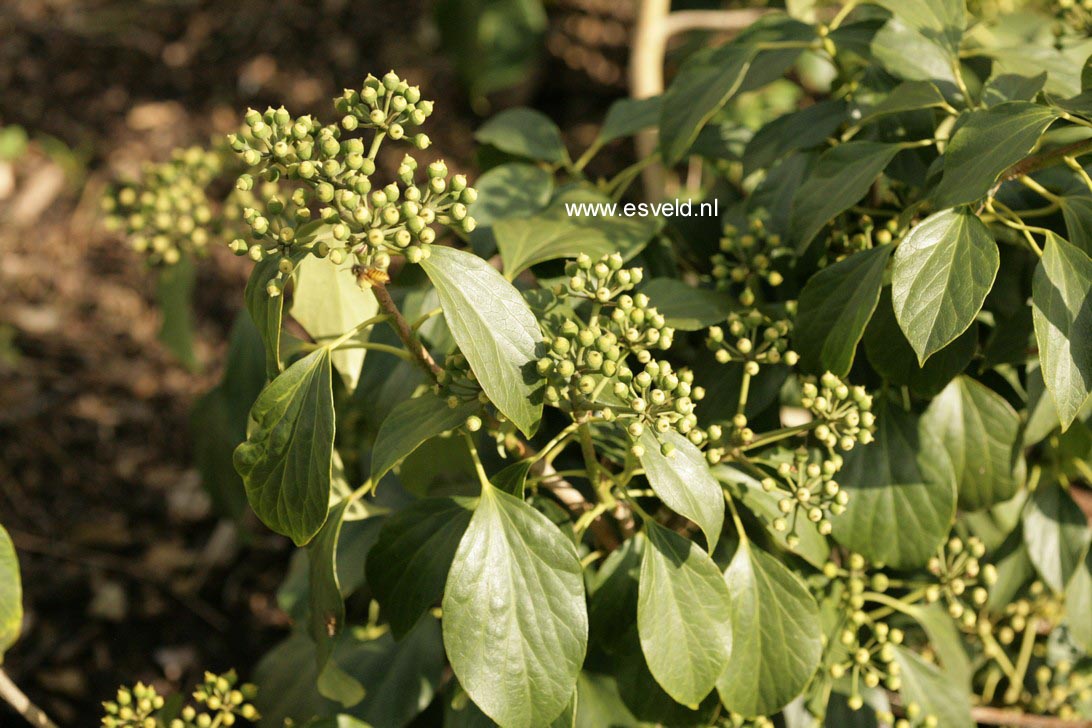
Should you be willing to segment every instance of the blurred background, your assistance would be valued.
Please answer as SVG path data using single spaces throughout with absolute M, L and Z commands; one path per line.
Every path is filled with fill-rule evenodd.
M 291 551 L 287 542 L 251 524 L 222 518 L 201 485 L 190 434 L 190 407 L 220 379 L 230 329 L 250 265 L 217 246 L 198 266 L 195 300 L 195 367 L 186 368 L 156 339 L 161 320 L 153 271 L 99 223 L 99 198 L 111 181 L 137 174 L 144 161 L 164 161 L 175 146 L 201 143 L 235 128 L 247 106 L 285 105 L 295 113 L 329 114 L 329 100 L 345 86 L 359 87 L 365 75 L 395 69 L 436 101 L 437 111 L 425 129 L 434 141 L 428 153 L 473 176 L 477 168 L 472 132 L 485 116 L 513 105 L 533 105 L 555 118 L 575 150 L 590 142 L 609 103 L 626 93 L 626 66 L 636 4 L 622 0 L 283 0 L 1 0 L 0 5 L 0 520 L 10 531 L 20 555 L 28 616 L 26 630 L 3 666 L 31 697 L 63 725 L 86 725 L 121 682 L 150 681 L 174 690 L 209 668 L 251 674 L 254 663 L 284 632 L 286 618 L 274 599 Z M 634 152 L 626 142 L 601 157 L 604 171 L 627 164 Z

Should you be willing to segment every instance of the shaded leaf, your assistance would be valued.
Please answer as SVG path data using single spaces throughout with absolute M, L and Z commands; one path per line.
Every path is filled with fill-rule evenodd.
M 895 662 L 899 665 L 902 685 L 900 689 L 906 703 L 915 702 L 920 706 L 923 718 L 929 715 L 935 716 L 938 725 L 954 728 L 974 728 L 975 724 L 971 717 L 970 695 L 936 666 L 926 662 L 912 650 L 902 646 L 895 646 Z
M 1031 101 L 1044 88 L 1048 75 L 1046 71 L 1035 76 L 1027 76 L 1016 74 L 1001 74 L 993 76 L 984 85 L 981 96 L 983 102 L 988 108 L 1009 101 Z
M 279 267 L 280 258 L 276 256 L 266 256 L 254 266 L 244 292 L 245 305 L 264 342 L 265 348 L 267 377 L 273 379 L 282 369 L 280 354 L 281 329 L 284 297 L 281 295 L 270 297 L 266 286 L 280 274 Z M 295 264 L 304 254 L 290 258 Z
M 1087 551 L 1083 563 L 1079 566 L 1067 585 L 1065 593 L 1065 606 L 1066 612 L 1065 623 L 1074 642 L 1086 652 L 1092 652 L 1092 551 Z
M 900 84 L 890 91 L 884 99 L 874 106 L 865 110 L 861 118 L 857 123 L 863 125 L 887 115 L 946 105 L 946 100 L 934 83 L 927 81 L 907 81 Z
M 161 268 L 158 275 L 156 295 L 162 318 L 158 338 L 191 372 L 199 368 L 194 349 L 194 330 L 192 306 L 192 298 L 196 275 L 194 264 L 190 256 L 184 256 L 174 265 Z
M 596 140 L 597 144 L 603 145 L 617 139 L 633 135 L 640 131 L 656 126 L 660 118 L 663 101 L 661 95 L 642 99 L 623 98 L 615 101 L 608 110 L 604 121 Z
M 745 148 L 743 159 L 745 169 L 749 173 L 759 169 L 767 169 L 792 151 L 821 146 L 836 131 L 847 118 L 847 104 L 841 100 L 825 100 L 800 110 L 785 114 L 769 122 L 756 132 Z
M 1061 593 L 1078 567 L 1092 538 L 1085 515 L 1066 490 L 1055 481 L 1042 481 L 1028 500 L 1023 516 L 1024 538 L 1030 559 L 1045 582 L 1057 593 Z
M 1061 198 L 1061 207 L 1066 225 L 1067 238 L 1087 255 L 1092 256 L 1092 196 L 1085 195 L 1069 196 Z
M 434 394 L 427 392 L 421 396 L 403 401 L 395 407 L 381 425 L 372 450 L 373 454 L 371 478 L 377 484 L 383 476 L 426 441 L 463 425 L 468 417 L 479 411 L 481 407 L 479 402 L 472 400 L 453 408 Z
M 669 326 L 681 331 L 697 331 L 721 322 L 725 320 L 732 307 L 731 299 L 726 293 L 693 287 L 673 278 L 655 278 L 641 288 L 641 292 L 648 296 L 651 304 L 665 317 Z
M 554 122 L 542 112 L 528 108 L 515 108 L 503 111 L 490 119 L 475 132 L 475 139 L 482 144 L 489 144 L 503 151 L 514 155 L 552 163 L 559 163 L 567 156 L 560 131 Z

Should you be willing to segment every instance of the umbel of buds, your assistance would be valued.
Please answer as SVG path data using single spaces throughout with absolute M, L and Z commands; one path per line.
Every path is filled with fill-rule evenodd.
M 724 324 L 711 327 L 708 331 L 706 343 L 719 363 L 739 362 L 744 364 L 744 372 L 752 377 L 758 375 L 762 365 L 783 363 L 792 367 L 798 362 L 798 355 L 789 349 L 789 337 L 792 327 L 788 319 L 775 320 L 755 308 L 744 312 L 731 312 Z
M 105 714 L 101 721 L 103 728 L 208 728 L 237 725 L 239 718 L 254 722 L 260 717 L 252 702 L 257 693 L 257 688 L 250 684 L 237 685 L 238 679 L 233 670 L 220 676 L 206 671 L 203 681 L 192 694 L 195 704 L 183 706 L 169 722 L 160 713 L 166 706 L 166 699 L 159 695 L 154 687 L 139 683 L 131 688 L 120 687 L 115 701 L 103 703 Z
M 737 227 L 731 224 L 725 224 L 719 246 L 720 252 L 711 257 L 712 275 L 718 290 L 737 290 L 740 302 L 745 306 L 753 306 L 757 297 L 756 292 L 763 283 L 775 288 L 784 282 L 783 273 L 775 267 L 779 259 L 790 260 L 794 253 L 792 248 L 784 245 L 779 235 L 769 231 L 763 219 L 757 216 L 750 219 L 748 231 L 741 233 Z
M 810 411 L 818 424 L 813 431 L 814 436 L 831 450 L 836 448 L 846 451 L 851 450 L 857 442 L 865 446 L 871 442 L 875 416 L 871 412 L 872 398 L 864 387 L 848 385 L 828 371 L 817 382 L 805 382 L 802 388 L 801 405 Z

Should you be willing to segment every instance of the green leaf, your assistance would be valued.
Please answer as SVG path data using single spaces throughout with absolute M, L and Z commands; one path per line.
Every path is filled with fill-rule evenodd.
M 638 441 L 644 450 L 640 461 L 650 485 L 658 497 L 672 510 L 696 523 L 705 535 L 710 554 L 715 548 L 723 525 L 725 504 L 721 487 L 713 477 L 703 453 L 684 436 L 671 429 L 659 436 L 650 428 L 646 428 Z M 661 452 L 661 441 L 675 448 L 667 457 Z
M 296 282 L 293 292 L 291 315 L 315 341 L 332 339 L 346 333 L 378 312 L 378 302 L 372 294 L 361 289 L 351 271 L 353 264 L 347 261 L 339 267 L 327 260 L 307 255 L 296 268 Z M 358 383 L 366 352 L 362 347 L 332 352 L 331 360 L 349 392 L 353 392 Z M 353 337 L 353 341 L 367 341 L 367 331 Z
M 948 728 L 974 728 L 975 724 L 971 717 L 970 695 L 937 667 L 926 662 L 917 654 L 904 646 L 895 646 L 895 661 L 899 666 L 902 685 L 900 691 L 904 698 L 904 706 L 912 702 L 920 705 L 922 718 L 929 715 L 935 716 L 938 725 Z
M 966 112 L 945 151 L 943 176 L 933 195 L 937 208 L 942 209 L 976 201 L 987 195 L 1005 170 L 1025 157 L 1036 145 L 1042 135 L 1057 117 L 1056 111 L 1035 103 L 1014 101 L 1000 104 L 989 109 Z
M 524 497 L 525 482 L 533 463 L 531 459 L 524 459 L 508 465 L 490 478 L 491 483 L 503 491 L 520 499 Z
M 1033 321 L 1043 378 L 1057 410 L 1063 431 L 1073 422 L 1092 390 L 1092 337 L 1088 333 L 1092 328 L 1092 258 L 1060 237 L 1051 234 L 1045 244 L 1043 256 L 1034 273 L 1032 288 Z
M 1030 559 L 1045 582 L 1057 593 L 1063 592 L 1071 577 L 1080 565 L 1092 535 L 1088 528 L 1088 522 L 1083 512 L 1064 488 L 1054 481 L 1047 480 L 1041 482 L 1027 502 L 1023 517 L 1024 537 Z
M 543 113 L 529 108 L 515 108 L 503 111 L 490 119 L 475 132 L 475 139 L 482 144 L 489 144 L 507 153 L 535 160 L 553 163 L 561 163 L 567 156 L 560 131 L 555 123 Z
M 696 53 L 685 62 L 663 96 L 662 111 L 660 122 L 660 149 L 665 162 L 672 164 L 681 159 L 691 147 L 702 127 L 721 109 L 740 87 L 758 51 L 749 45 L 731 44 Z
M 484 391 L 494 405 L 526 435 L 532 435 L 541 417 L 542 406 L 541 395 L 542 382 L 533 369 L 537 346 L 542 337 L 537 320 L 518 291 L 495 269 L 479 257 L 452 248 L 433 246 L 431 255 L 421 264 L 437 289 L 447 323 L 460 350 L 467 358 Z
M 535 165 L 523 163 L 509 163 L 492 168 L 477 179 L 474 185 L 479 197 L 468 209 L 468 214 L 472 215 L 478 226 L 469 234 L 475 251 L 484 257 L 494 254 L 496 248 L 496 241 L 492 226 L 496 221 L 508 218 L 530 216 L 542 210 L 548 204 L 554 188 L 553 178 L 550 172 Z
M 18 558 L 11 539 L 4 527 L 0 525 L 0 665 L 3 661 L 3 654 L 18 638 L 21 631 L 23 615 L 21 578 Z
M 637 216 L 580 214 L 577 210 L 568 210 L 571 205 L 611 203 L 609 198 L 586 188 L 577 188 L 564 192 L 541 214 L 497 221 L 493 228 L 507 278 L 513 279 L 522 271 L 535 264 L 550 260 L 575 257 L 581 253 L 586 253 L 593 258 L 618 251 L 628 261 L 646 245 L 656 232 L 659 224 L 657 219 Z
M 876 410 L 877 429 L 874 444 L 854 449 L 846 454 L 839 480 L 850 496 L 845 513 L 833 520 L 833 536 L 838 542 L 871 560 L 898 569 L 915 568 L 924 565 L 949 533 L 956 507 L 955 472 L 941 442 L 919 423 L 918 418 L 882 400 Z
M 949 84 L 956 84 L 955 66 L 958 61 L 958 55 L 940 39 L 928 31 L 919 30 L 896 16 L 883 25 L 871 40 L 871 54 L 880 65 L 895 77 L 908 80 L 942 82 Z
M 452 562 L 443 599 L 443 639 L 453 670 L 472 700 L 497 723 L 515 728 L 548 724 L 561 713 L 571 698 L 586 651 L 588 625 L 582 571 L 574 545 L 546 517 L 527 504 L 491 486 L 483 488 L 481 498 Z
M 747 144 L 743 155 L 744 168 L 749 173 L 759 169 L 767 169 L 793 151 L 824 145 L 847 118 L 847 104 L 841 100 L 826 100 L 792 113 L 785 114 L 771 121 L 758 130 Z
M 1061 198 L 1061 207 L 1065 222 L 1068 239 L 1086 254 L 1092 257 L 1092 195 L 1078 195 L 1076 196 L 1068 196 Z
M 331 509 L 323 527 L 308 546 L 310 586 L 309 593 L 309 632 L 317 647 L 316 654 L 318 675 L 317 689 L 323 696 L 336 701 L 346 708 L 361 702 L 365 695 L 364 687 L 353 677 L 346 673 L 332 659 L 334 640 L 344 627 L 345 617 L 345 606 L 338 575 L 337 562 L 338 544 L 348 500 L 344 500 Z
M 234 464 L 243 480 L 251 507 L 269 528 L 293 539 L 297 546 L 305 544 L 318 532 L 327 518 L 330 496 L 335 423 L 329 350 L 319 349 L 295 363 L 265 387 L 251 409 L 251 418 L 254 424 L 247 441 L 239 445 L 234 454 Z
M 732 308 L 731 298 L 725 293 L 708 289 L 696 288 L 674 278 L 657 278 L 649 281 L 640 291 L 648 296 L 652 305 L 667 319 L 667 324 L 675 329 L 685 331 L 697 331 L 724 321 Z
M 943 442 L 956 474 L 958 501 L 961 509 L 980 510 L 1008 500 L 1017 494 L 1023 482 L 1024 466 L 1020 453 L 1021 422 L 1018 414 L 1004 398 L 977 381 L 962 375 L 953 380 L 932 402 L 923 416 L 923 424 Z
M 1066 612 L 1065 623 L 1068 627 L 1070 636 L 1076 644 L 1086 652 L 1092 652 L 1092 551 L 1089 551 L 1067 585 L 1065 595 L 1065 604 Z
M 636 728 L 639 724 L 622 701 L 616 681 L 609 676 L 591 672 L 585 670 L 578 675 L 575 723 L 575 728 L 602 728 L 607 725 L 613 728 Z
M 542 56 L 541 45 L 548 21 L 543 3 L 530 0 L 441 0 L 434 5 L 436 22 L 445 54 L 452 60 L 461 80 L 468 86 L 472 96 L 481 98 L 489 94 L 523 84 L 534 74 Z
M 375 484 L 401 461 L 428 440 L 463 425 L 468 417 L 479 411 L 482 406 L 476 401 L 470 401 L 453 408 L 430 391 L 419 397 L 400 402 L 391 412 L 381 426 L 372 449 L 373 455 L 371 478 Z
M 808 281 L 800 295 L 798 306 L 798 320 L 795 330 L 794 347 L 800 355 L 803 369 L 819 373 L 829 371 L 839 376 L 847 376 L 853 363 L 857 346 L 879 301 L 887 259 L 892 251 L 892 246 L 882 246 L 854 254 L 841 261 L 821 270 Z
M 733 657 L 717 682 L 717 688 L 723 703 L 727 708 L 746 717 L 771 715 L 782 708 L 800 693 L 817 668 L 822 652 L 821 628 L 818 605 L 803 581 L 773 556 L 742 541 L 724 575 L 732 597 L 732 633 Z
M 943 671 L 965 691 L 971 690 L 974 668 L 964 646 L 964 640 L 956 623 L 941 602 L 927 605 L 917 604 L 903 604 L 899 609 L 918 622 L 925 632 L 931 646 L 938 655 Z
M 879 375 L 892 384 L 906 386 L 916 395 L 928 398 L 935 396 L 958 374 L 966 369 L 977 349 L 978 326 L 974 324 L 949 345 L 932 355 L 924 365 L 919 366 L 913 349 L 900 328 L 892 307 L 890 287 L 884 287 L 879 302 L 863 338 L 864 348 L 869 362 Z
M 266 358 L 266 372 L 269 379 L 274 378 L 283 368 L 280 357 L 281 328 L 284 296 L 269 297 L 266 286 L 280 274 L 279 267 L 280 258 L 276 256 L 267 256 L 255 265 L 249 278 L 244 293 L 245 305 L 264 342 Z M 301 255 L 293 258 L 295 263 Z
M 963 31 L 966 26 L 966 13 L 964 0 L 870 0 L 875 4 L 885 8 L 909 26 L 920 31 L 932 31 L 926 34 L 952 51 L 958 49 Z
M 693 542 L 649 520 L 645 525 L 643 552 L 639 588 L 637 620 L 641 646 L 650 671 L 658 684 L 677 702 L 695 709 L 711 691 L 727 665 L 732 651 L 731 596 L 727 584 L 715 563 Z
M 1035 76 L 1027 76 L 1016 74 L 1001 74 L 992 76 L 984 85 L 981 96 L 983 102 L 988 108 L 1009 101 L 1031 101 L 1042 91 L 1048 77 L 1047 71 L 1043 72 Z
M 930 216 L 913 228 L 898 246 L 893 257 L 892 280 L 892 299 L 895 315 L 903 332 L 915 351 L 920 366 L 934 353 L 948 345 L 967 329 L 978 314 L 995 280 L 1000 263 L 997 246 L 988 229 L 975 215 L 965 210 L 946 210 Z
M 159 273 L 157 283 L 157 297 L 162 317 L 158 338 L 189 370 L 194 371 L 199 368 L 194 349 L 194 330 L 192 306 L 192 298 L 196 275 L 196 271 L 191 257 L 187 255 L 182 257 L 175 265 L 162 268 Z
M 603 145 L 620 138 L 631 136 L 643 130 L 656 126 L 660 119 L 663 99 L 660 95 L 642 99 L 622 98 L 611 104 L 596 140 L 596 145 Z
M 900 149 L 898 145 L 864 141 L 851 141 L 831 148 L 822 154 L 811 174 L 794 194 L 790 226 L 798 251 L 803 251 L 829 221 L 865 196 L 876 179 Z
M 395 637 L 400 639 L 412 629 L 422 615 L 442 598 L 449 570 L 459 544 L 471 520 L 473 501 L 465 498 L 426 498 L 415 502 L 387 518 L 376 543 L 368 553 L 366 570 L 367 580 L 381 606 Z
M 946 100 L 934 83 L 927 81 L 907 81 L 900 84 L 893 89 L 877 104 L 866 110 L 857 124 L 864 125 L 884 116 L 922 109 L 947 105 Z

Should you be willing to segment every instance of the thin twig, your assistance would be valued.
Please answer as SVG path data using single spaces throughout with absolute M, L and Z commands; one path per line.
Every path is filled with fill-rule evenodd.
M 1092 720 L 1069 720 L 1056 717 L 1026 714 L 1018 711 L 986 706 L 972 707 L 972 719 L 981 724 L 1003 726 L 1018 726 L 1022 728 L 1092 728 Z
M 28 723 L 39 728 L 57 728 L 56 724 L 39 708 L 33 703 L 29 699 L 1 668 L 0 671 L 0 697 L 15 709 Z
M 436 363 L 424 345 L 417 337 L 410 325 L 396 305 L 384 285 L 377 282 L 372 282 L 371 287 L 374 295 L 384 313 L 390 316 L 389 321 L 402 342 L 419 365 L 431 380 L 435 381 L 442 370 Z

